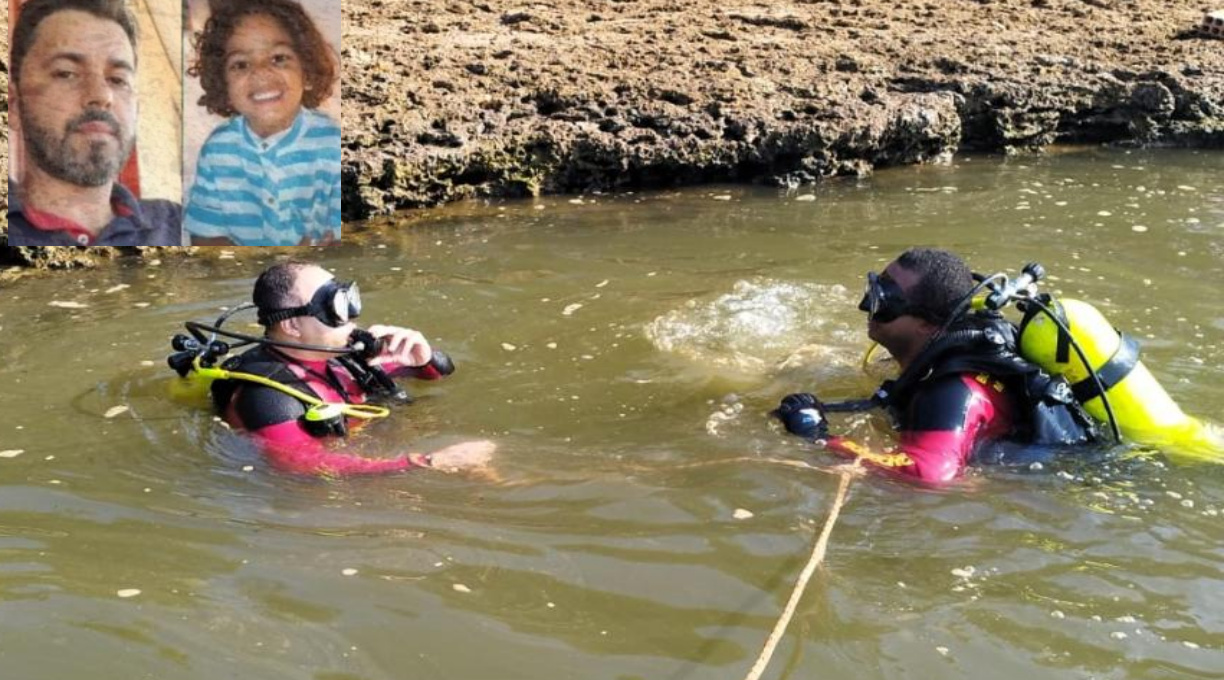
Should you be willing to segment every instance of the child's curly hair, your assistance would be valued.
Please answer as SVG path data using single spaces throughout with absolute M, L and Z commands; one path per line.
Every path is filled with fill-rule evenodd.
M 189 75 L 199 78 L 204 92 L 197 103 L 212 113 L 228 118 L 238 113 L 229 100 L 226 80 L 225 58 L 228 41 L 241 21 L 248 16 L 263 15 L 278 21 L 293 42 L 293 49 L 302 63 L 304 79 L 303 106 L 313 109 L 330 97 L 337 78 L 337 66 L 330 47 L 324 37 L 299 3 L 292 0 L 250 0 L 243 2 L 227 2 L 210 16 L 202 32 L 196 33 L 194 41 L 198 59 L 188 70 Z M 213 2 L 214 7 L 222 3 Z

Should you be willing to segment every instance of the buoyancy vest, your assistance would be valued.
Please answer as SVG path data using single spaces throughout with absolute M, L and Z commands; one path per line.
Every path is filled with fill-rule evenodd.
M 375 402 L 410 403 L 413 398 L 396 385 L 386 370 L 354 355 L 340 355 L 328 361 L 329 367 L 342 368 L 352 380 L 357 391 L 353 392 L 340 381 L 331 380 L 332 386 L 347 403 Z M 261 345 L 226 360 L 221 367 L 225 371 L 255 375 L 266 378 L 318 400 L 320 396 L 306 381 L 289 368 L 289 364 L 299 363 L 273 347 Z M 431 380 L 447 376 L 455 372 L 455 366 L 449 355 L 439 350 L 433 350 L 430 361 L 421 366 L 396 366 L 395 376 Z M 217 378 L 211 381 L 210 388 L 214 404 L 218 410 L 224 412 L 238 387 L 245 381 L 239 378 Z M 311 405 L 299 395 L 297 399 Z M 349 413 L 358 417 L 365 416 Z
M 264 377 L 315 397 L 320 397 L 311 387 L 308 382 L 292 371 L 284 358 L 277 355 L 266 346 L 260 345 L 239 355 L 231 357 L 221 365 L 227 371 L 247 373 Z M 224 413 L 237 389 L 247 381 L 230 379 L 215 379 L 210 386 L 214 405 L 218 412 Z
M 1019 430 L 1014 437 L 1017 441 L 1038 445 L 1075 445 L 1096 441 L 1098 436 L 1094 422 L 1078 402 L 1065 378 L 1051 376 L 1038 366 L 1020 356 L 1017 346 L 1017 327 L 995 312 L 980 311 L 969 315 L 955 323 L 926 347 L 904 373 L 895 380 L 885 381 L 873 397 L 874 401 L 895 411 L 905 406 L 925 382 L 951 374 L 975 373 L 988 375 L 1004 383 L 1012 394 L 1017 395 Z

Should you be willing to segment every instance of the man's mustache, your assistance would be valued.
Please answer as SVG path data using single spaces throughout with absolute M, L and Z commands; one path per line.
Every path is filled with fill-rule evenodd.
M 78 132 L 80 128 L 89 123 L 100 122 L 106 123 L 110 128 L 112 134 L 116 137 L 120 137 L 120 125 L 118 120 L 111 114 L 105 111 L 93 110 L 89 110 L 68 122 L 67 128 L 69 132 Z

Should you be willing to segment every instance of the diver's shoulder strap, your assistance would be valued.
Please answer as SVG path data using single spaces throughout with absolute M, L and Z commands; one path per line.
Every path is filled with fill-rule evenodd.
M 262 377 L 292 388 L 318 399 L 319 395 L 314 391 L 308 383 L 291 370 L 286 363 L 269 354 L 262 345 L 240 355 L 229 358 L 222 364 L 222 368 L 230 373 L 249 374 Z M 239 385 L 245 382 L 239 378 L 220 378 L 213 381 L 211 389 L 217 410 L 224 410 L 228 405 Z
M 259 384 L 246 383 L 235 404 L 236 412 L 244 428 L 252 431 L 300 418 L 307 412 L 307 404 L 299 399 L 283 391 Z

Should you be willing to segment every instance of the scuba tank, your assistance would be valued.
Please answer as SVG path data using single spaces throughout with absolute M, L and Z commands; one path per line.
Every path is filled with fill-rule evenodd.
M 171 343 L 175 353 L 167 357 L 167 363 L 178 374 L 178 378 L 172 380 L 169 386 L 170 396 L 177 401 L 203 406 L 211 402 L 211 386 L 216 377 L 195 369 L 197 365 L 212 366 L 218 358 L 229 354 L 229 344 L 219 340 L 198 339 L 179 334 L 172 338 Z M 202 363 L 196 364 L 197 358 Z
M 1218 430 L 1184 413 L 1139 358 L 1139 346 L 1136 340 L 1112 327 L 1101 312 L 1088 303 L 1072 299 L 1054 300 L 1047 294 L 1033 300 L 1016 303 L 1024 313 L 1019 335 L 1019 353 L 1053 375 L 1062 375 L 1070 382 L 1075 396 L 1089 414 L 1102 421 L 1115 420 L 1122 436 L 1138 443 L 1158 447 L 1175 459 L 1224 461 L 1224 443 Z M 1072 350 L 1072 342 L 1078 345 L 1084 356 Z
M 1018 351 L 1022 357 L 1036 364 L 1053 376 L 1063 376 L 1071 385 L 1074 396 L 1094 418 L 1109 423 L 1119 441 L 1124 437 L 1138 443 L 1159 448 L 1172 458 L 1188 461 L 1212 461 L 1224 463 L 1224 435 L 1218 428 L 1185 414 L 1139 359 L 1138 341 L 1112 327 L 1099 310 L 1087 303 L 1071 299 L 1056 301 L 1049 293 L 1036 294 L 1034 285 L 1045 273 L 1038 263 L 1029 263 L 1017 279 L 998 288 L 984 281 L 991 292 L 982 303 L 987 308 L 998 309 L 1013 300 L 1024 316 L 1019 328 Z

